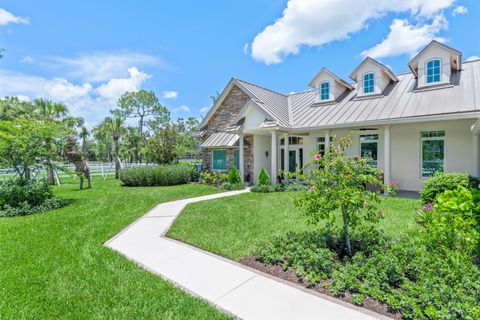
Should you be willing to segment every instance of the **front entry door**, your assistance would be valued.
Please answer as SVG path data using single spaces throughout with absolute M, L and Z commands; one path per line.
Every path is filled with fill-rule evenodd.
M 295 172 L 296 170 L 296 165 L 297 161 L 296 160 L 296 150 L 289 150 L 289 172 Z

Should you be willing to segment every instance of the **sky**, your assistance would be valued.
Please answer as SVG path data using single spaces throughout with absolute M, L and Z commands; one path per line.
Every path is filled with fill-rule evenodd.
M 30 100 L 41 97 L 63 102 L 69 106 L 72 114 L 84 117 L 88 126 L 96 125 L 113 109 L 122 93 L 142 89 L 153 90 L 171 112 L 173 118 L 202 117 L 211 105 L 211 97 L 223 89 L 233 76 L 285 94 L 307 90 L 309 82 L 323 66 L 348 81 L 348 75 L 366 56 L 370 56 L 389 66 L 395 73 L 408 72 L 407 62 L 423 47 L 434 38 L 463 52 L 463 60 L 480 57 L 480 0 L 326 0 L 160 1 L 106 1 L 2 0 L 0 4 L 0 45 L 5 51 L 0 63 L 0 96 L 17 96 L 21 99 Z

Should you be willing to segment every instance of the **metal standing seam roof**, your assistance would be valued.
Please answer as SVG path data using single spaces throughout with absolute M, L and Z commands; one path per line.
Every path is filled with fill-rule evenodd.
M 255 97 L 255 102 L 269 115 L 276 121 L 282 126 L 290 126 L 289 117 L 288 98 L 287 96 L 270 90 L 238 79 L 236 80 L 239 84 L 253 96 Z
M 354 89 L 347 92 L 336 102 L 324 104 L 316 103 L 316 90 L 311 90 L 299 93 L 284 95 L 240 80 L 236 80 L 256 98 L 258 104 L 282 127 L 294 129 L 299 129 L 313 127 L 326 127 L 356 124 L 396 119 L 466 113 L 471 112 L 480 112 L 480 60 L 468 62 L 463 62 L 461 71 L 452 71 L 451 80 L 452 85 L 435 88 L 423 89 L 417 89 L 417 80 L 412 73 L 397 74 L 398 82 L 392 84 L 385 91 L 383 95 L 377 96 L 357 98 L 356 84 L 353 84 Z
M 207 140 L 200 145 L 203 147 L 234 147 L 237 143 L 240 137 L 236 134 L 232 134 L 224 132 L 216 132 L 209 136 Z

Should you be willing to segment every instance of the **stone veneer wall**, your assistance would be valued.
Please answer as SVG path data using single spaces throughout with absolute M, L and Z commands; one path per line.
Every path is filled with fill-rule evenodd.
M 217 109 L 210 119 L 207 125 L 206 133 L 202 139 L 202 142 L 209 138 L 213 133 L 222 131 L 227 127 L 232 124 L 236 117 L 243 108 L 249 99 L 249 96 L 236 86 L 234 85 L 222 103 Z M 250 175 L 250 180 L 253 181 L 253 136 L 246 136 L 245 139 L 244 161 L 245 169 L 245 176 Z M 202 157 L 204 169 L 211 170 L 212 154 L 211 149 L 204 148 L 202 151 Z M 230 170 L 233 165 L 233 150 L 236 148 L 225 148 L 227 151 L 227 170 Z

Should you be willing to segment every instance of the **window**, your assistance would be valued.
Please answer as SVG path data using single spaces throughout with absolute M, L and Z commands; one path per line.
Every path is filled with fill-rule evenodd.
M 330 99 L 329 88 L 329 82 L 327 81 L 321 83 L 320 90 L 321 100 L 328 100 Z
M 299 145 L 303 144 L 303 138 L 299 137 L 289 137 L 289 145 Z M 285 143 L 285 141 L 283 137 L 280 141 L 280 145 L 284 145 Z
M 364 75 L 363 79 L 364 81 L 363 86 L 364 90 L 364 94 L 373 93 L 374 91 L 374 74 L 372 73 L 368 73 Z
M 240 170 L 239 157 L 239 150 L 237 149 L 235 150 L 234 151 L 234 162 L 233 166 L 237 169 Z
M 373 167 L 377 167 L 378 163 L 378 134 L 371 134 L 367 135 L 361 135 L 360 138 L 360 153 L 362 158 L 368 158 L 371 160 L 370 163 Z
M 427 83 L 433 83 L 438 82 L 440 81 L 441 69 L 441 63 L 440 59 L 434 59 L 427 62 L 426 72 L 427 76 Z
M 443 171 L 444 167 L 444 160 L 445 138 L 445 131 L 425 131 L 421 133 L 421 146 L 422 158 L 421 162 L 422 168 L 422 177 L 428 177 L 432 175 L 438 171 Z
M 325 137 L 320 137 L 318 138 L 317 139 L 317 149 L 318 153 L 322 155 L 322 156 L 325 155 L 325 151 L 326 147 L 325 146 Z M 332 137 L 330 137 L 330 145 L 332 142 Z
M 216 170 L 225 171 L 227 167 L 227 151 L 225 150 L 213 150 L 212 153 L 212 170 Z

